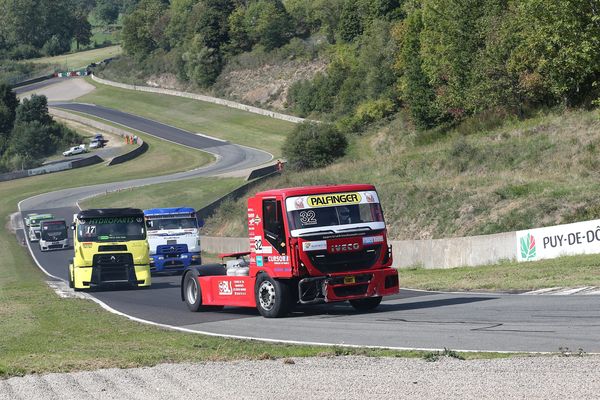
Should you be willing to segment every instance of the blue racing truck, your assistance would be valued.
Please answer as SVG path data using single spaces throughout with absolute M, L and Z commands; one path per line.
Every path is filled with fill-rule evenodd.
M 193 264 L 201 264 L 200 232 L 199 231 L 200 225 L 193 208 L 182 207 L 178 208 L 159 208 L 144 210 L 148 232 L 147 237 L 150 250 L 150 273 L 161 273 L 165 272 L 180 273 Z

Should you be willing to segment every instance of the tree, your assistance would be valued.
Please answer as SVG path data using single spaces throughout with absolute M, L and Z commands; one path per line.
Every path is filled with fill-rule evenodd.
M 7 83 L 0 83 L 0 152 L 2 151 L 4 145 L 10 137 L 10 133 L 13 128 L 16 115 L 16 110 L 19 103 L 15 93 Z
M 30 122 L 37 121 L 44 125 L 50 125 L 53 121 L 48 112 L 48 104 L 46 96 L 42 95 L 32 95 L 30 99 L 25 98 L 17 108 L 15 121 L 18 123 Z
M 261 44 L 268 51 L 281 46 L 290 39 L 292 27 L 290 17 L 280 0 L 261 0 L 250 4 L 245 12 L 246 24 L 249 36 L 254 43 Z
M 218 50 L 213 48 L 206 47 L 200 35 L 196 35 L 194 39 L 191 40 L 182 56 L 185 62 L 185 69 L 187 77 L 201 87 L 207 87 L 213 84 L 216 80 L 222 68 L 222 59 Z
M 76 47 L 79 51 L 80 44 L 85 46 L 90 44 L 90 40 L 92 35 L 91 26 L 88 20 L 88 14 L 80 9 L 75 12 L 74 38 L 76 42 Z
M 512 15 L 517 22 L 516 26 L 517 36 L 516 46 L 509 61 L 509 69 L 519 75 L 523 88 L 529 89 L 536 80 L 555 98 L 569 105 L 579 104 L 595 92 L 594 98 L 598 96 L 600 77 L 600 5 L 595 0 L 566 0 L 558 2 L 547 0 L 524 0 L 512 3 Z
M 119 14 L 119 5 L 117 1 L 113 0 L 97 0 L 96 3 L 95 14 L 97 18 L 106 24 L 112 24 L 116 22 L 118 18 Z
M 407 104 L 416 126 L 422 128 L 429 128 L 435 125 L 437 117 L 435 110 L 435 94 L 422 68 L 420 34 L 423 28 L 423 23 L 420 9 L 413 9 L 406 20 L 399 28 L 396 32 L 396 37 L 401 43 L 401 48 L 396 67 L 401 74 L 400 81 L 401 99 Z
M 291 168 L 298 170 L 312 168 L 320 168 L 328 165 L 345 154 L 348 143 L 346 137 L 331 124 L 322 124 L 306 122 L 297 125 L 293 131 L 289 133 L 286 139 L 282 150 Z
M 346 42 L 350 42 L 362 33 L 363 29 L 359 7 L 354 0 L 346 0 L 341 11 L 340 19 L 338 27 L 338 31 L 341 39 Z
M 147 57 L 151 52 L 159 47 L 158 41 L 160 40 L 154 27 L 167 8 L 166 4 L 161 0 L 142 0 L 138 5 L 134 12 L 124 18 L 124 24 L 122 34 L 123 42 L 123 46 L 126 52 L 135 56 L 139 59 Z

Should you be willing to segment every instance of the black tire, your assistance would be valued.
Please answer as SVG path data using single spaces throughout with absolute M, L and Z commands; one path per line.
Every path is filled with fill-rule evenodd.
M 199 312 L 202 308 L 202 295 L 201 288 L 198 281 L 198 274 L 195 270 L 191 270 L 186 273 L 183 279 L 183 284 L 182 291 L 184 300 L 189 310 L 193 312 Z
M 198 281 L 199 273 L 195 270 L 189 270 L 183 278 L 182 291 L 184 300 L 189 310 L 193 312 L 206 311 L 217 311 L 222 310 L 225 306 L 202 306 L 202 292 Z
M 287 282 L 280 280 L 275 280 L 271 278 L 266 274 L 262 274 L 257 277 L 255 288 L 255 298 L 257 309 L 262 316 L 268 318 L 277 318 L 285 316 L 290 312 L 293 305 L 290 287 Z
M 349 300 L 352 307 L 358 311 L 367 311 L 372 310 L 379 306 L 382 300 L 382 296 L 378 297 L 372 297 L 361 299 Z

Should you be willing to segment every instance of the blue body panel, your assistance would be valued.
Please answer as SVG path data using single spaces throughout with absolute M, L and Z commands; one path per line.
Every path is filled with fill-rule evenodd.
M 200 252 L 189 252 L 186 244 L 177 244 L 175 245 L 158 245 L 156 249 L 155 255 L 151 255 L 150 269 L 152 273 L 169 272 L 180 272 L 192 265 L 201 263 Z M 149 218 L 190 217 L 195 217 L 195 209 L 187 207 L 176 207 L 174 208 L 159 208 L 144 210 L 144 215 Z

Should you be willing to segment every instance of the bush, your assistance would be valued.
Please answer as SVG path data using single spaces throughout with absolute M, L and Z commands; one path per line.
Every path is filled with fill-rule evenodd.
M 16 60 L 35 58 L 40 56 L 40 51 L 33 46 L 27 44 L 23 44 L 15 47 L 9 53 L 11 59 Z
M 298 170 L 323 167 L 330 164 L 336 159 L 345 155 L 348 144 L 346 137 L 331 124 L 320 124 L 308 122 L 298 125 L 287 137 L 283 149 L 283 154 L 287 158 L 288 164 L 292 169 Z
M 53 35 L 43 46 L 42 51 L 46 56 L 55 56 L 63 53 L 69 50 L 70 46 L 65 48 L 65 46 L 57 35 Z

